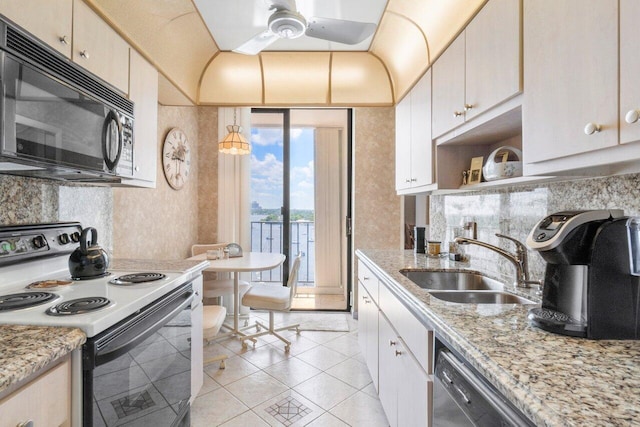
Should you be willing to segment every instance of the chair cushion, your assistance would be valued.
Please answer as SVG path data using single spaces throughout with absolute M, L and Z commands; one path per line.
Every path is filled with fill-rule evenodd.
M 242 299 L 242 304 L 255 309 L 259 309 L 281 311 L 289 310 L 290 306 L 290 288 L 275 284 L 276 285 L 266 285 L 258 284 L 252 286 L 245 294 Z
M 217 334 L 221 327 L 226 317 L 226 309 L 224 306 L 214 305 L 203 305 L 203 330 L 206 332 L 206 336 L 212 336 Z

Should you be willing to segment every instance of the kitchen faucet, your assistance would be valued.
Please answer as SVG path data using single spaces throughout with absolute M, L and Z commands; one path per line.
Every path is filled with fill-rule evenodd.
M 496 233 L 496 236 L 510 240 L 516 244 L 516 253 L 513 254 L 501 248 L 479 240 L 463 237 L 459 237 L 455 238 L 455 242 L 462 245 L 473 244 L 489 249 L 501 255 L 509 260 L 513 264 L 516 269 L 516 277 L 515 286 L 523 288 L 528 288 L 530 285 L 535 284 L 541 287 L 542 285 L 541 281 L 535 281 L 529 280 L 528 265 L 527 250 L 525 245 L 512 237 Z

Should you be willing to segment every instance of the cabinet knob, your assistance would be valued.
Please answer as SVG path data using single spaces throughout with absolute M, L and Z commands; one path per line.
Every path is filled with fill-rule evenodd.
M 635 123 L 640 119 L 640 110 L 631 110 L 626 113 L 625 118 L 626 123 L 630 124 Z
M 405 183 L 410 183 L 411 182 L 410 179 L 405 179 Z
M 371 279 L 367 276 L 364 276 L 363 279 L 365 281 L 367 281 Z
M 28 421 L 18 423 L 16 427 L 32 427 L 34 426 L 34 422 L 32 420 L 28 420 Z
M 417 178 L 413 178 L 412 177 L 411 182 L 416 182 L 417 180 Z
M 402 355 L 403 353 L 402 351 L 396 350 L 395 351 L 395 357 L 398 357 Z
M 454 111 L 453 113 L 454 117 L 459 117 L 463 115 L 464 113 L 460 111 Z
M 389 340 L 389 345 L 390 347 L 393 346 L 397 345 L 397 341 Z
M 69 43 L 68 36 L 64 35 L 62 36 L 60 36 L 59 39 L 60 43 L 64 45 L 68 45 Z
M 140 171 L 140 167 L 139 166 L 135 166 L 135 171 L 138 172 Z
M 89 59 L 89 55 L 87 51 L 85 50 L 84 50 L 80 52 L 80 55 L 82 58 Z
M 473 107 L 473 105 L 471 104 L 464 104 L 464 110 L 467 111 L 471 110 Z
M 595 123 L 589 123 L 585 126 L 584 131 L 586 135 L 591 135 L 595 133 L 597 133 L 601 131 L 601 126 Z

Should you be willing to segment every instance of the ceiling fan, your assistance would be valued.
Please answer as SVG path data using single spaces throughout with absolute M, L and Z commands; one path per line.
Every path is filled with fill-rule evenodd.
M 311 37 L 350 45 L 360 43 L 373 34 L 376 28 L 377 24 L 329 18 L 313 17 L 307 19 L 297 11 L 295 0 L 265 0 L 270 10 L 274 10 L 267 21 L 267 29 L 252 38 L 233 50 L 233 52 L 249 55 L 256 55 L 280 38 L 294 39 L 304 35 Z

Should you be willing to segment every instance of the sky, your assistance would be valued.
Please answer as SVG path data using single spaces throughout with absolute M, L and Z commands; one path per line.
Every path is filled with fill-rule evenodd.
M 251 155 L 251 201 L 257 201 L 265 210 L 282 207 L 283 152 L 282 129 L 274 128 L 251 128 L 251 135 L 252 150 Z M 314 165 L 313 161 L 314 145 L 314 128 L 291 128 L 291 167 L 290 182 L 291 200 L 290 205 L 291 209 L 305 209 L 309 210 L 314 208 Z

